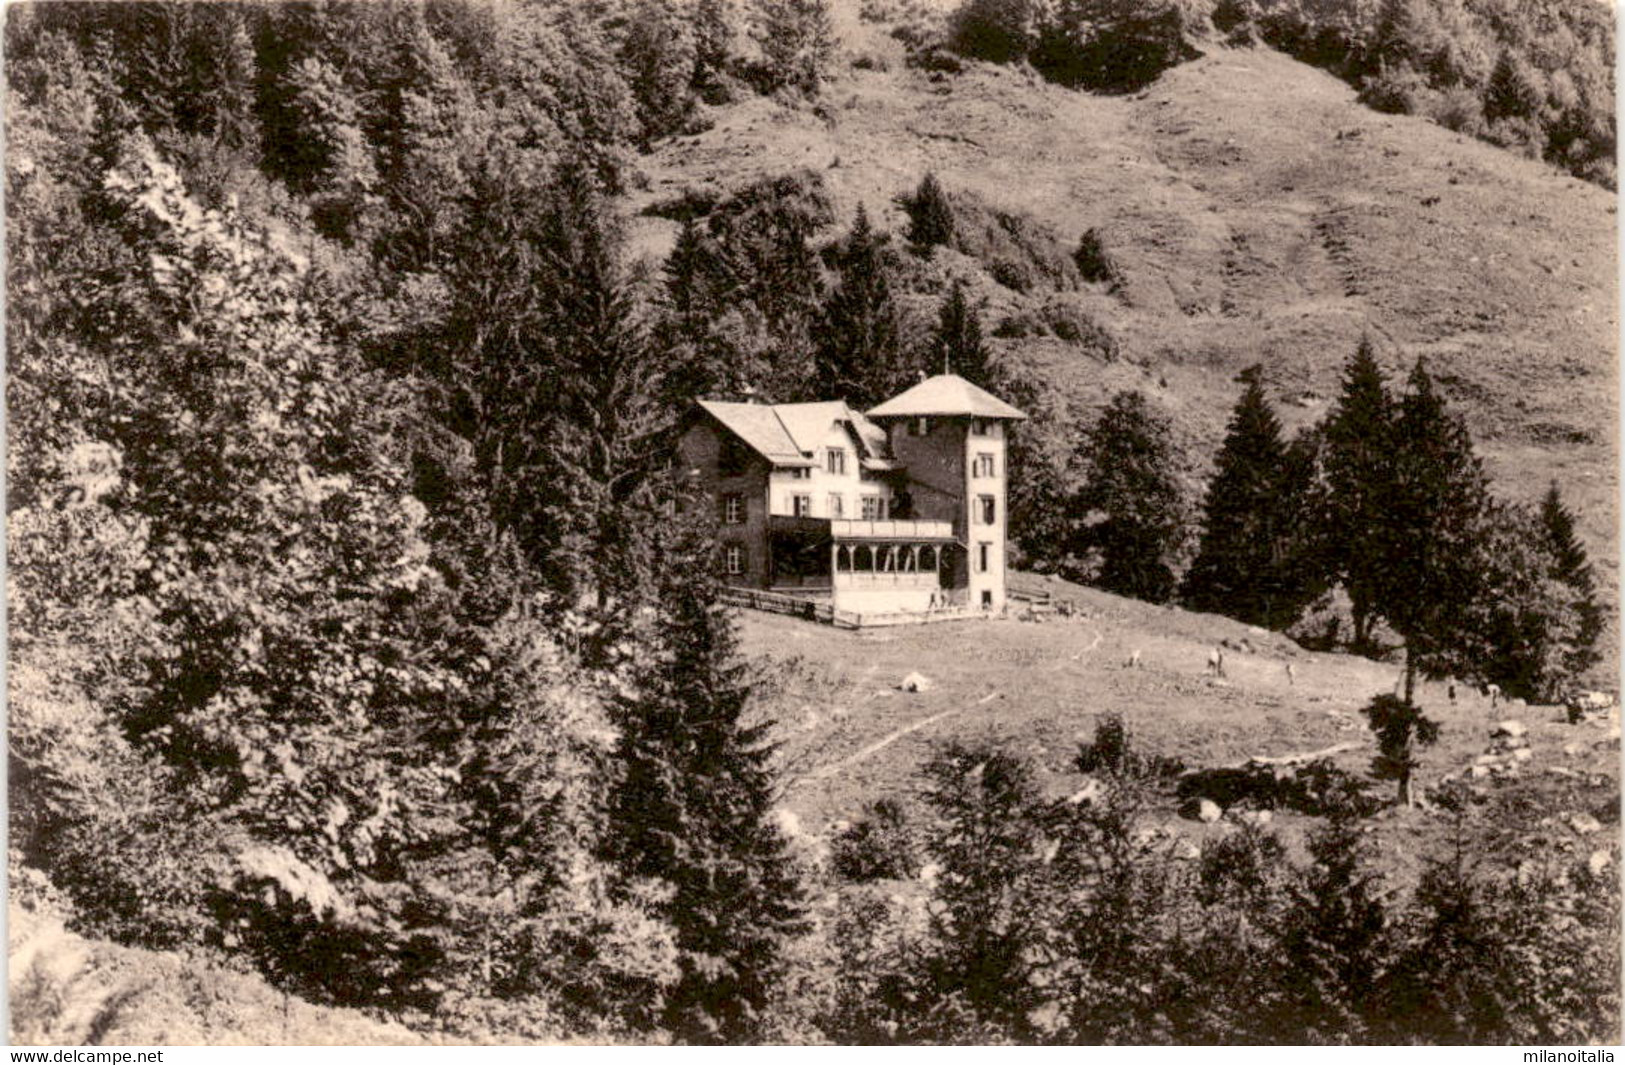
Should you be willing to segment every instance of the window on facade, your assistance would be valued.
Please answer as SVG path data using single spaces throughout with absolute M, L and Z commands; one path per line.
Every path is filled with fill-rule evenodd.
M 828 497 L 828 516 L 831 518 L 842 518 L 844 515 L 844 499 L 842 495 L 838 493 L 831 493 Z
M 884 499 L 878 496 L 869 495 L 862 497 L 862 519 L 870 521 L 879 520 L 884 520 L 885 516 Z
M 997 422 L 990 419 L 973 419 L 971 425 L 972 436 L 993 437 L 998 435 Z
M 981 519 L 982 524 L 991 525 L 996 523 L 996 498 L 991 495 L 981 495 L 978 500 Z
M 745 473 L 750 459 L 750 451 L 742 442 L 731 436 L 727 436 L 722 439 L 718 457 L 718 473 L 722 476 L 737 476 Z
M 845 450 L 833 448 L 826 451 L 826 469 L 830 474 L 844 475 L 846 471 L 846 462 L 847 454 Z
M 730 575 L 738 575 L 743 574 L 745 567 L 745 553 L 742 545 L 734 543 L 725 546 L 724 555 L 726 572 Z
M 743 496 L 738 494 L 731 494 L 723 496 L 723 521 L 728 524 L 738 524 L 743 522 L 745 509 Z
M 812 516 L 811 496 L 807 494 L 792 495 L 792 514 L 797 517 L 808 517 Z
M 930 419 L 925 417 L 919 417 L 910 420 L 909 425 L 909 434 L 913 436 L 925 436 L 930 434 Z
M 983 452 L 976 455 L 972 474 L 977 477 L 992 477 L 996 475 L 995 454 Z
M 985 573 L 989 572 L 990 566 L 991 544 L 986 542 L 982 542 L 978 544 L 978 552 L 977 571 L 981 573 Z

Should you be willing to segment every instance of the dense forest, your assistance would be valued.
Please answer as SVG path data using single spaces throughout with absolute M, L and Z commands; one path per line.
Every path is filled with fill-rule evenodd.
M 1074 250 L 921 174 L 902 234 L 835 214 L 815 175 L 786 173 L 705 201 L 662 205 L 682 229 L 660 262 L 629 256 L 620 205 L 650 144 L 705 124 L 709 108 L 756 95 L 813 108 L 836 44 L 825 0 L 622 0 L 422 3 L 31 3 L 7 12 L 7 205 L 11 863 L 43 871 L 79 931 L 121 942 L 243 959 L 284 990 L 469 1039 L 747 1041 L 1566 1041 L 1607 1038 L 1618 1018 L 1616 873 L 1583 867 L 1497 881 L 1451 858 L 1402 899 L 1380 891 L 1363 863 L 1358 787 L 1314 798 L 1328 819 L 1299 869 L 1267 832 L 1247 832 L 1197 865 L 1175 862 L 1135 821 L 1164 767 L 1108 727 L 1078 758 L 1105 782 L 1096 802 L 1049 802 L 1019 757 L 952 747 L 924 770 L 929 823 L 867 818 L 827 858 L 780 809 L 771 729 L 783 680 L 771 664 L 743 661 L 712 570 L 713 542 L 667 462 L 676 421 L 694 396 L 845 397 L 860 407 L 945 366 L 1036 411 L 1012 461 L 1024 560 L 1124 594 L 1186 603 L 1281 629 L 1342 608 L 1356 649 L 1546 697 L 1589 669 L 1603 610 L 1561 496 L 1532 513 L 1496 502 L 1463 431 L 1419 362 L 1396 398 L 1371 348 L 1352 353 L 1340 407 L 1313 433 L 1285 442 L 1257 374 L 1247 377 L 1206 499 L 1186 499 L 1170 480 L 1165 425 L 1135 392 L 1085 416 L 1047 402 L 1042 384 L 992 356 L 975 301 L 934 264 L 943 245 L 983 259 L 1010 291 L 1111 283 L 1110 252 L 1089 236 Z M 1604 182 L 1599 85 L 1507 50 L 1555 105 L 1488 116 L 1487 136 L 1540 129 L 1546 156 Z M 938 870 L 924 898 L 901 900 L 866 883 L 926 859 Z M 1085 317 L 1043 323 L 1103 352 L 1115 341 Z M 1475 15 L 1534 54 L 1550 38 Z M 1272 7 L 1245 14 L 1271 40 Z

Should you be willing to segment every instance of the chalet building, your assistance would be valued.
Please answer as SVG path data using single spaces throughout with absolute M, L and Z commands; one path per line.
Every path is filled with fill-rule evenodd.
M 679 462 L 715 502 L 722 570 L 733 585 L 807 598 L 862 615 L 940 610 L 1003 611 L 1006 600 L 1007 489 L 1006 445 L 1009 423 L 1026 418 L 1020 411 L 958 376 L 945 373 L 925 380 L 862 415 L 842 401 L 784 404 L 699 401 L 679 439 Z

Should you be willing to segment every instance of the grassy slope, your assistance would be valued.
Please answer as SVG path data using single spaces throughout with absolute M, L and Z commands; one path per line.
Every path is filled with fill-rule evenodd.
M 844 52 L 819 114 L 755 98 L 717 110 L 713 129 L 667 143 L 643 161 L 650 183 L 638 207 L 697 184 L 729 189 L 759 176 L 805 166 L 823 172 L 843 220 L 862 201 L 883 226 L 902 229 L 894 197 L 911 190 L 926 170 L 999 206 L 1029 211 L 1071 244 L 1087 227 L 1100 226 L 1128 278 L 1121 294 L 1087 290 L 1079 300 L 1123 340 L 1125 359 L 1111 365 L 1086 360 L 1058 341 L 1014 341 L 1014 354 L 1091 403 L 1122 387 L 1146 387 L 1175 417 L 1192 466 L 1199 470 L 1216 446 L 1235 395 L 1234 372 L 1263 359 L 1290 428 L 1319 418 L 1335 395 L 1340 368 L 1364 331 L 1374 335 L 1396 375 L 1422 354 L 1469 421 L 1498 485 L 1512 498 L 1534 499 L 1555 476 L 1578 511 L 1597 566 L 1611 578 L 1617 564 L 1615 195 L 1416 118 L 1379 115 L 1359 105 L 1348 85 L 1275 52 L 1215 46 L 1135 96 L 1098 97 L 1049 86 L 1025 70 L 971 64 L 961 76 L 935 76 L 906 68 L 888 26 L 865 23 L 840 4 Z M 675 227 L 658 219 L 642 219 L 637 234 L 651 252 L 669 244 Z M 887 64 L 885 71 L 851 68 L 858 55 Z
M 428 1040 L 398 1025 L 376 1020 L 357 1011 L 315 1005 L 273 989 L 259 976 L 233 970 L 202 956 L 137 949 L 86 939 L 63 930 L 61 921 L 48 907 L 37 909 L 17 902 L 14 896 L 7 915 L 10 1042 L 19 1045 L 421 1045 Z
M 1048 585 L 1083 608 L 1073 619 L 973 621 L 849 632 L 773 615 L 742 613 L 746 652 L 798 661 L 778 731 L 787 773 L 785 804 L 813 834 L 828 834 L 832 823 L 860 816 L 866 801 L 909 794 L 933 748 L 948 740 L 992 740 L 1033 758 L 1052 794 L 1068 794 L 1081 780 L 1071 764 L 1080 743 L 1091 740 L 1101 713 L 1122 713 L 1138 749 L 1179 758 L 1192 768 L 1239 763 L 1251 756 L 1303 753 L 1357 740 L 1362 746 L 1333 759 L 1347 771 L 1366 775 L 1375 751 L 1359 710 L 1374 694 L 1393 688 L 1398 667 L 1347 656 L 1308 653 L 1280 636 L 1261 635 L 1230 619 L 1163 608 L 1052 580 Z M 1599 728 L 1566 725 L 1555 707 L 1491 706 L 1485 698 L 1463 688 L 1452 706 L 1443 684 L 1423 684 L 1420 702 L 1441 724 L 1441 742 L 1424 753 L 1423 785 L 1462 771 L 1487 749 L 1493 723 L 1510 716 L 1526 722 L 1535 756 L 1519 773 L 1482 782 L 1483 800 L 1494 813 L 1469 822 L 1475 850 L 1515 860 L 1543 847 L 1586 854 L 1608 841 L 1584 838 L 1541 821 L 1572 812 L 1589 812 L 1618 833 L 1618 744 Z M 1442 855 L 1452 826 L 1438 815 L 1396 810 L 1375 820 L 1385 870 L 1403 880 L 1413 877 L 1424 854 Z M 1251 641 L 1255 653 L 1228 652 L 1224 681 L 1205 676 L 1206 652 L 1222 639 Z M 1278 812 L 1275 826 L 1289 842 L 1299 840 L 1310 819 Z M 910 671 L 920 671 L 937 685 L 930 692 L 904 693 L 894 687 Z M 1179 821 L 1178 831 L 1198 842 L 1227 829 Z M 1143 668 L 1126 669 L 1126 658 L 1138 648 Z M 1161 814 L 1172 824 L 1178 813 L 1170 800 Z M 1297 683 L 1289 685 L 1285 663 L 1294 663 Z M 1552 773 L 1552 766 L 1575 770 L 1581 778 Z

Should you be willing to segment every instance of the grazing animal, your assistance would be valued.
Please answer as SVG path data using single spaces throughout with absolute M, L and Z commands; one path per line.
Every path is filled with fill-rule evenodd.
M 1447 693 L 1449 704 L 1456 705 L 1456 684 L 1454 680 L 1450 680 L 1447 685 Z
M 1498 684 L 1491 683 L 1484 686 L 1484 694 L 1488 696 L 1490 700 L 1492 709 L 1496 707 L 1503 691 Z
M 1224 653 L 1222 647 L 1216 646 L 1209 653 L 1207 658 L 1206 673 L 1219 677 L 1225 677 L 1224 664 Z
M 1295 686 L 1295 679 L 1296 673 L 1294 664 L 1288 661 L 1285 665 L 1285 672 L 1290 686 Z
M 1140 649 L 1134 649 L 1129 656 L 1125 663 L 1125 668 L 1134 669 L 1138 669 L 1142 667 L 1142 653 Z

